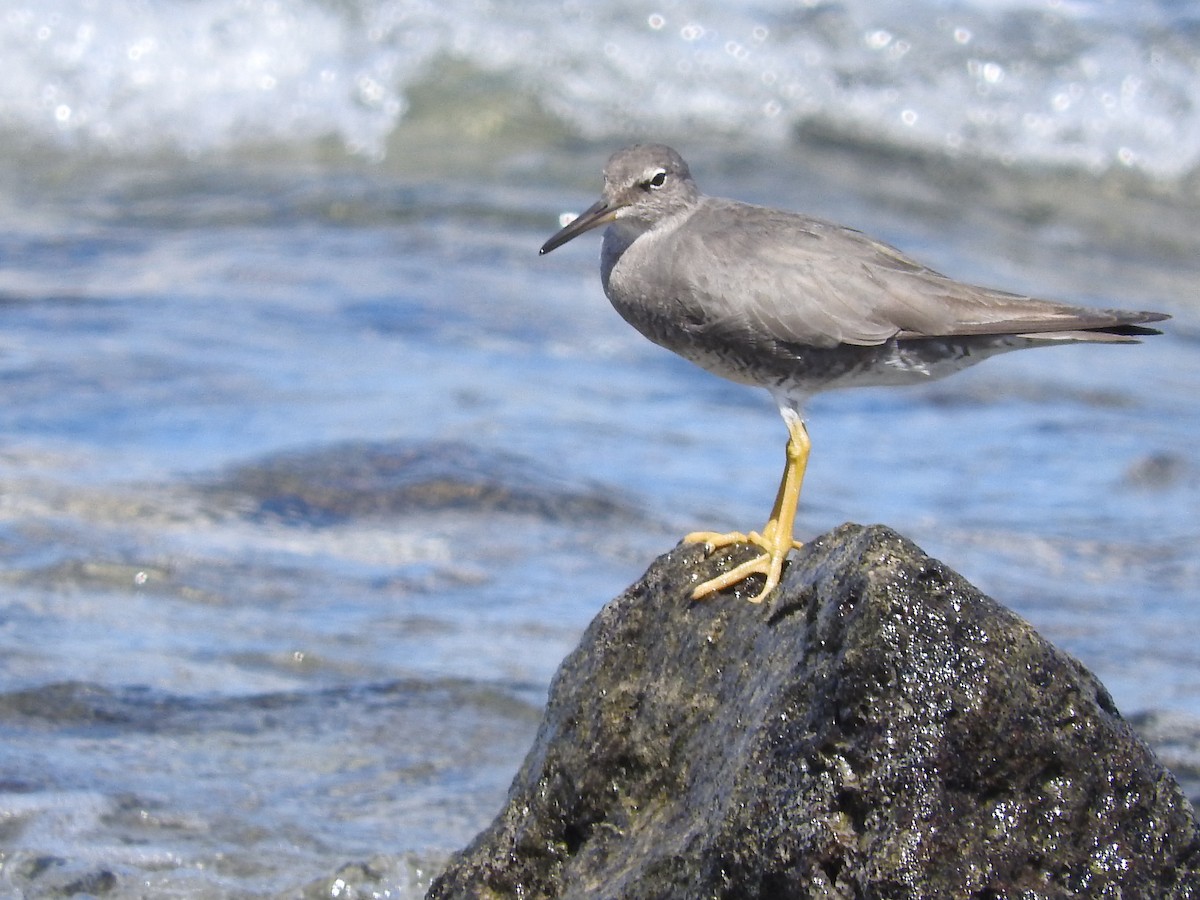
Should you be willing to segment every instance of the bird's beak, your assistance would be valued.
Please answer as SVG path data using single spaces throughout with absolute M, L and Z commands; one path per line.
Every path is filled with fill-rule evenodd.
M 539 251 L 539 255 L 543 255 L 566 243 L 584 232 L 613 221 L 621 206 L 612 207 L 606 200 L 602 199 L 591 206 L 576 218 L 548 239 Z

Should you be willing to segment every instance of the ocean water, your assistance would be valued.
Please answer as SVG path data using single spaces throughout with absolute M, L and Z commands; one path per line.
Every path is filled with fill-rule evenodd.
M 824 394 L 808 410 L 814 449 L 797 529 L 804 537 L 847 520 L 890 524 L 973 581 L 1094 670 L 1198 796 L 1200 792 L 1200 149 L 1200 16 L 1188 2 L 821 2 L 528 3 L 229 0 L 52 0 L 0 8 L 0 629 L 0 894 L 33 897 L 419 897 L 442 861 L 491 819 L 531 740 L 550 677 L 594 613 L 692 528 L 758 528 L 772 500 L 786 435 L 767 394 L 719 381 L 645 342 L 609 309 L 599 286 L 595 235 L 538 259 L 543 239 L 595 198 L 607 154 L 637 139 L 673 142 L 707 192 L 806 211 L 861 228 L 962 279 L 1084 303 L 1171 312 L 1164 334 L 1138 346 L 1076 347 L 1009 355 L 925 388 Z

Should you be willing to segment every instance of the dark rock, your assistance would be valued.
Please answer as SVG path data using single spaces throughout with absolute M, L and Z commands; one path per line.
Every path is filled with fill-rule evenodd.
M 8 875 L 4 882 L 18 891 L 17 896 L 47 900 L 54 898 L 96 897 L 112 893 L 119 885 L 118 877 L 107 869 L 90 869 L 87 862 L 71 861 L 52 855 L 29 855 L 20 851 L 4 854 L 2 867 Z
M 118 880 L 115 874 L 107 870 L 90 872 L 72 882 L 62 889 L 65 896 L 76 896 L 80 895 L 97 896 L 112 892 L 118 885 Z
M 756 607 L 734 594 L 699 603 L 689 600 L 690 587 L 750 553 L 741 546 L 705 559 L 701 547 L 682 545 L 656 562 L 643 579 L 605 607 L 556 676 L 538 737 L 511 789 L 507 806 L 431 887 L 429 900 L 452 898 L 662 898 L 763 898 L 1033 898 L 1066 896 L 1176 898 L 1200 896 L 1200 839 L 1192 810 L 1175 781 L 1122 719 L 1102 685 L 1077 662 L 1048 644 L 1027 624 L 887 528 L 846 525 L 798 552 L 774 600 Z
M 611 491 L 594 484 L 583 489 L 555 481 L 522 457 L 451 443 L 404 444 L 349 442 L 303 451 L 284 452 L 232 469 L 203 490 L 210 500 L 232 507 L 252 519 L 324 527 L 358 519 L 388 518 L 415 513 L 457 510 L 494 514 L 530 514 L 549 521 L 632 517 L 634 509 L 614 498 Z

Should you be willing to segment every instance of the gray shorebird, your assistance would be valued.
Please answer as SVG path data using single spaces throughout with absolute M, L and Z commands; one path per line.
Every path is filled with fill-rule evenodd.
M 645 337 L 712 372 L 737 382 L 767 388 L 777 403 L 789 433 L 783 477 L 768 521 L 760 532 L 693 532 L 684 538 L 713 549 L 737 543 L 756 544 L 762 554 L 696 587 L 692 597 L 699 599 L 761 573 L 766 578 L 752 602 L 760 602 L 779 582 L 787 553 L 801 544 L 793 539 L 794 520 L 811 443 L 800 411 L 814 393 L 837 387 L 904 385 L 943 377 L 996 354 L 1024 348 L 1081 342 L 1136 343 L 1139 336 L 1162 333 L 1141 324 L 1168 319 L 1167 314 L 1078 307 L 960 283 L 855 230 L 798 214 L 702 195 L 679 154 L 663 144 L 644 144 L 617 151 L 606 163 L 602 198 L 545 242 L 541 255 L 602 224 L 601 277 L 605 293 L 617 312 Z

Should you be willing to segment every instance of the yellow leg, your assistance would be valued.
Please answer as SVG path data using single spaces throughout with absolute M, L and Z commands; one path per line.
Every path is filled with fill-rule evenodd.
M 770 517 L 761 532 L 740 533 L 695 532 L 685 536 L 684 541 L 705 544 L 713 549 L 737 543 L 750 543 L 762 548 L 763 553 L 725 573 L 698 586 L 693 592 L 693 599 L 699 599 L 737 584 L 752 574 L 765 575 L 765 586 L 750 602 L 761 602 L 780 582 L 784 560 L 791 549 L 801 547 L 800 543 L 793 540 L 794 520 L 811 444 L 805 425 L 798 415 L 790 409 L 785 409 L 784 418 L 789 431 L 784 472 Z

